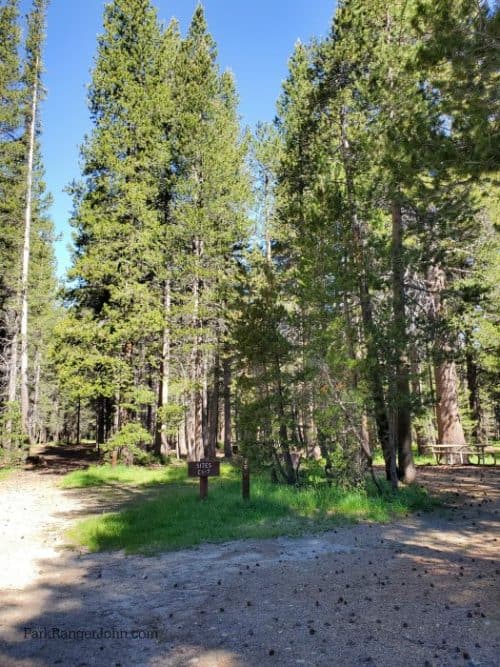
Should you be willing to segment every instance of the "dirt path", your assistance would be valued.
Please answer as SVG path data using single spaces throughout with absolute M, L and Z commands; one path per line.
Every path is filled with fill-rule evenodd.
M 437 491 L 455 494 L 447 512 L 417 515 L 390 525 L 364 525 L 342 528 L 314 537 L 243 541 L 166 554 L 149 558 L 112 553 L 92 555 L 65 549 L 62 531 L 80 515 L 108 509 L 124 498 L 114 495 L 101 500 L 103 491 L 63 491 L 56 486 L 58 477 L 50 467 L 40 471 L 20 472 L 0 483 L 1 531 L 0 596 L 0 667 L 45 667 L 52 664 L 73 667 L 185 667 L 256 667 L 300 665 L 328 667 L 359 665 L 377 666 L 456 665 L 491 667 L 500 665 L 500 469 L 469 467 L 454 469 L 420 469 L 421 479 Z

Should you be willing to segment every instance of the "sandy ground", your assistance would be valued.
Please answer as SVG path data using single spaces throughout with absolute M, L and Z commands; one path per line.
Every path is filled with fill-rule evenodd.
M 500 469 L 472 466 L 460 468 L 420 468 L 420 480 L 439 493 L 448 493 L 448 510 L 413 516 L 389 525 L 361 525 L 340 528 L 317 536 L 241 541 L 164 554 L 154 557 L 126 556 L 121 553 L 89 554 L 64 547 L 63 531 L 80 516 L 108 509 L 128 498 L 129 489 L 108 498 L 98 490 L 63 491 L 56 486 L 59 478 L 54 469 L 18 472 L 0 483 L 1 531 L 0 596 L 0 667 L 45 667 L 52 664 L 73 667 L 185 667 L 255 667 L 299 665 L 329 667 L 359 665 L 372 667 L 465 665 L 491 667 L 500 665 Z

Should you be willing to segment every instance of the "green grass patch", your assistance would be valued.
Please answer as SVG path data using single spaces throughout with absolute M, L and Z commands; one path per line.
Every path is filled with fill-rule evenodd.
M 4 467 L 6 468 L 0 468 L 0 481 L 4 480 L 12 473 L 14 469 L 9 467 Z
M 94 465 L 84 470 L 78 470 L 68 474 L 62 480 L 60 484 L 61 488 L 81 488 L 103 486 L 113 484 L 121 484 L 137 486 L 149 486 L 159 484 L 165 484 L 171 482 L 186 481 L 186 474 L 185 465 L 171 465 L 164 467 L 150 468 L 139 466 L 132 466 L 118 465 L 114 467 L 110 465 Z
M 211 478 L 209 484 L 209 498 L 203 502 L 198 499 L 197 479 L 188 479 L 184 465 L 167 467 L 160 470 L 103 466 L 68 474 L 63 484 L 67 488 L 95 486 L 120 483 L 141 486 L 158 486 L 154 497 L 140 499 L 120 511 L 89 518 L 78 523 L 69 533 L 70 540 L 87 547 L 92 551 L 123 549 L 127 552 L 153 553 L 198 545 L 205 542 L 220 542 L 245 538 L 264 538 L 325 530 L 341 523 L 363 520 L 383 522 L 412 511 L 430 509 L 436 505 L 436 500 L 430 497 L 425 490 L 415 486 L 404 488 L 395 496 L 387 490 L 381 498 L 369 484 L 365 490 L 345 491 L 324 483 L 298 488 L 273 484 L 262 475 L 252 475 L 251 501 L 242 501 L 238 470 L 229 465 L 221 465 L 221 478 Z
M 417 448 L 413 448 L 413 457 L 415 465 L 436 465 L 435 455 L 431 454 L 423 455 L 418 454 Z M 376 449 L 373 456 L 373 465 L 384 465 L 384 459 L 382 451 L 380 449 Z

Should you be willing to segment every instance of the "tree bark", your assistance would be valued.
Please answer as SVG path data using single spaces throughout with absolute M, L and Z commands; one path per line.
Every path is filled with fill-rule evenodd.
M 219 422 L 219 409 L 220 387 L 220 365 L 218 351 L 215 356 L 212 374 L 212 382 L 208 389 L 207 404 L 207 443 L 206 456 L 209 458 L 215 458 L 216 454 L 217 438 Z
M 78 446 L 80 445 L 81 433 L 81 399 L 82 398 L 78 397 L 77 402 L 77 419 L 76 440 L 76 445 Z
M 157 407 L 160 409 L 168 405 L 169 399 L 170 377 L 170 359 L 171 349 L 170 326 L 171 300 L 171 291 L 170 280 L 166 280 L 164 287 L 163 302 L 164 318 L 164 322 L 162 338 L 162 352 L 160 364 L 160 374 L 158 388 L 158 398 Z M 168 454 L 169 450 L 169 446 L 167 434 L 167 424 L 164 417 L 157 421 L 155 432 L 154 454 L 159 456 L 163 453 Z
M 284 467 L 284 475 L 288 484 L 295 484 L 297 481 L 297 469 L 294 467 L 290 450 L 286 421 L 285 406 L 283 389 L 281 375 L 281 367 L 279 359 L 276 356 L 275 361 L 276 374 L 277 400 L 279 424 L 279 430 L 280 446 L 283 453 Z
M 39 349 L 37 349 L 34 362 L 34 385 L 33 396 L 32 417 L 30 427 L 30 438 L 32 442 L 37 442 L 38 439 L 37 434 L 37 429 L 40 433 L 41 426 L 39 423 L 39 414 L 40 392 L 41 361 L 41 354 Z
M 98 400 L 97 420 L 96 429 L 96 449 L 99 450 L 100 445 L 104 443 L 105 439 L 106 431 L 106 399 L 101 396 Z
M 17 330 L 13 334 L 10 347 L 11 349 L 9 357 L 8 376 L 8 401 L 12 404 L 16 401 L 17 395 L 18 373 L 18 339 Z
M 455 362 L 451 360 L 445 360 L 435 365 L 435 371 L 437 402 L 438 430 L 438 439 L 441 444 L 450 444 L 465 445 L 465 438 L 459 414 L 457 383 L 457 378 Z
M 436 392 L 436 408 L 438 435 L 438 443 L 443 444 L 465 445 L 465 438 L 459 412 L 457 382 L 455 363 L 451 356 L 450 346 L 445 333 L 441 332 L 436 336 L 434 351 L 434 368 Z M 440 267 L 435 265 L 429 270 L 429 284 L 433 295 L 434 313 L 437 324 L 442 318 L 443 314 L 442 293 L 446 284 L 446 278 L 444 270 Z M 446 464 L 460 464 L 460 456 L 456 454 L 450 454 L 445 457 Z
M 25 211 L 24 222 L 24 238 L 22 262 L 21 289 L 21 312 L 20 335 L 21 346 L 20 365 L 21 389 L 21 418 L 23 431 L 29 438 L 29 390 L 28 367 L 28 289 L 32 211 L 32 198 L 33 170 L 35 143 L 40 61 L 38 54 L 35 59 L 32 95 L 30 114 L 28 120 L 28 144 Z
M 410 389 L 408 361 L 406 356 L 407 350 L 407 342 L 405 304 L 406 299 L 404 283 L 403 228 L 401 206 L 394 200 L 391 207 L 392 225 L 392 266 L 393 300 L 395 367 L 395 396 L 393 396 L 396 424 L 395 435 L 397 443 L 398 461 L 398 478 L 407 483 L 412 483 L 417 475 L 413 460 L 411 432 Z
M 17 331 L 14 331 L 11 342 L 8 366 L 8 401 L 11 410 L 13 408 L 17 398 L 18 370 L 18 338 Z M 12 418 L 9 418 L 6 424 L 6 436 L 4 443 L 5 448 L 9 450 L 12 448 L 12 440 L 9 434 L 12 434 L 13 428 Z
M 203 367 L 200 345 L 200 320 L 199 316 L 200 306 L 200 278 L 196 269 L 192 284 L 193 296 L 193 311 L 192 322 L 194 333 L 194 341 L 191 359 L 191 377 L 192 385 L 189 412 L 190 417 L 187 435 L 188 460 L 193 461 L 202 459 L 204 455 L 203 412 L 203 397 L 202 393 Z M 193 251 L 198 261 L 201 257 L 202 251 L 202 246 L 200 238 L 194 238 L 193 243 Z
M 226 357 L 223 358 L 223 391 L 224 413 L 224 454 L 226 458 L 232 458 L 232 434 L 231 411 L 231 367 L 230 360 Z

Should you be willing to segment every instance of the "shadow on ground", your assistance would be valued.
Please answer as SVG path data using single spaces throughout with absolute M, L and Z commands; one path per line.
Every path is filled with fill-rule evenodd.
M 84 469 L 90 465 L 99 461 L 100 456 L 94 445 L 78 445 L 66 444 L 54 445 L 42 445 L 31 449 L 31 454 L 25 467 L 26 470 L 33 470 L 43 475 L 47 474 L 52 475 L 64 475 L 75 470 Z

